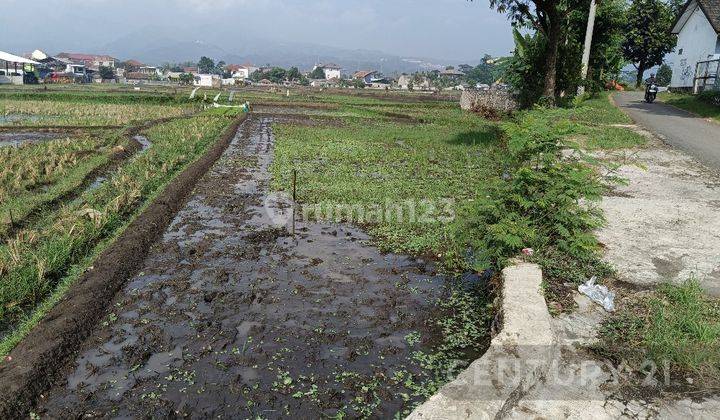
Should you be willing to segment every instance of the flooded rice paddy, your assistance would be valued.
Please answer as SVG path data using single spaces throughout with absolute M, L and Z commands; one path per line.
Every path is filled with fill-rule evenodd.
M 410 358 L 414 352 L 430 349 L 435 334 L 427 321 L 434 316 L 434 303 L 445 294 L 444 278 L 435 274 L 431 265 L 404 256 L 381 253 L 367 243 L 369 238 L 360 230 L 343 225 L 314 223 L 298 224 L 296 237 L 289 235 L 282 216 L 287 213 L 286 202 L 271 199 L 268 189 L 273 148 L 272 117 L 250 117 L 241 127 L 225 154 L 199 183 L 188 202 L 147 257 L 139 275 L 130 280 L 116 298 L 110 311 L 67 368 L 62 379 L 46 394 L 35 411 L 42 416 L 59 417 L 109 416 L 114 417 L 173 417 L 177 416 L 251 418 L 362 416 L 390 417 L 418 400 L 403 383 L 422 369 Z

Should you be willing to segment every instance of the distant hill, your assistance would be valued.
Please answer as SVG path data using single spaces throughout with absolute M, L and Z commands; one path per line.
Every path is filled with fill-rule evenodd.
M 121 37 L 93 48 L 91 52 L 107 53 L 121 59 L 136 59 L 148 64 L 159 65 L 166 62 L 197 61 L 202 55 L 229 63 L 238 63 L 251 62 L 257 65 L 297 66 L 302 70 L 309 70 L 316 62 L 332 62 L 340 65 L 348 73 L 363 69 L 373 69 L 389 74 L 440 69 L 456 63 L 443 63 L 438 60 L 423 58 L 402 57 L 384 53 L 380 51 L 344 49 L 313 44 L 289 42 L 280 42 L 234 34 L 218 34 L 215 30 L 207 32 L 203 39 L 189 39 L 179 38 L 176 31 L 169 31 L 151 27 Z

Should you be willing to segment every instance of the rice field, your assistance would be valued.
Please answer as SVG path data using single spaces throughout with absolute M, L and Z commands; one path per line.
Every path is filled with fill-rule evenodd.
M 203 111 L 198 103 L 180 99 L 169 101 L 166 93 L 146 94 L 140 101 L 117 94 L 89 90 L 76 95 L 66 92 L 24 92 L 0 93 L 0 135 L 18 140 L 0 147 L 0 300 L 0 348 L 5 352 L 19 337 L 14 333 L 33 317 L 37 318 L 35 311 L 73 273 L 82 272 L 90 263 L 89 257 L 95 254 L 126 226 L 136 213 L 177 174 L 215 142 L 234 119 L 236 112 Z M 147 151 L 134 138 L 137 134 L 147 141 Z M 20 115 L 24 118 L 3 121 L 2 116 Z

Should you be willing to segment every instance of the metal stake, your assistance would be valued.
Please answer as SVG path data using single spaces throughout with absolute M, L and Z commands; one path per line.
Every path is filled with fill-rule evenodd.
M 297 208 L 296 199 L 296 190 L 297 174 L 297 170 L 293 168 L 292 177 L 292 199 L 293 203 L 292 214 L 292 235 L 295 236 L 296 229 L 296 206 Z

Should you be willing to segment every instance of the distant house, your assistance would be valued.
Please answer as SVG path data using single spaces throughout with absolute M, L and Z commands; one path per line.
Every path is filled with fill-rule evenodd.
M 332 63 L 328 63 L 326 64 L 316 64 L 313 69 L 313 71 L 319 68 L 323 70 L 326 80 L 335 79 L 340 79 L 341 77 L 342 68 L 336 64 Z
M 158 77 L 162 76 L 162 72 L 157 67 L 149 66 L 143 66 L 138 68 L 138 72 L 142 74 L 146 75 L 150 77 L 156 76 Z
M 439 75 L 448 79 L 453 80 L 458 80 L 465 76 L 465 73 L 455 69 L 447 69 L 440 72 Z
M 378 76 L 378 72 L 372 70 L 368 70 L 366 71 L 358 71 L 353 75 L 353 79 L 358 80 L 363 80 L 366 85 L 370 85 L 373 83 L 373 79 Z
M 64 53 L 64 52 L 57 55 L 56 57 L 70 60 L 75 63 L 83 63 L 88 68 L 98 68 L 102 66 L 105 67 L 116 68 L 118 60 L 108 55 L 83 54 L 79 53 Z
M 34 66 L 40 64 L 39 62 L 4 52 L 0 51 L 0 84 L 25 84 L 25 72 L 34 72 Z
M 222 79 L 219 75 L 211 74 L 196 74 L 195 77 L 194 85 L 200 87 L 211 87 L 216 88 L 221 87 L 222 83 Z
M 179 82 L 180 80 L 180 76 L 184 73 L 180 72 L 174 72 L 170 71 L 166 73 L 166 77 L 169 78 L 167 79 L 173 82 Z
M 414 90 L 421 90 L 425 91 L 433 89 L 430 80 L 426 77 L 417 77 L 410 75 L 403 74 L 399 77 L 398 82 L 398 87 L 403 90 L 409 90 L 411 85 Z
M 126 61 L 125 60 L 125 65 L 128 66 L 138 68 L 145 66 L 145 64 L 137 60 L 131 59 Z
M 146 73 L 138 72 L 128 72 L 124 75 L 128 82 L 133 81 L 145 81 L 150 80 L 151 75 Z
M 720 80 L 717 76 L 720 64 L 720 0 L 690 0 L 684 7 L 672 30 L 678 37 L 676 52 L 671 58 L 673 63 L 673 73 L 670 88 L 687 90 L 695 88 L 695 90 L 710 89 L 720 89 Z
M 136 60 L 131 59 L 126 61 L 122 64 L 127 72 L 134 72 L 139 71 L 140 68 L 146 66 L 143 63 Z
M 187 73 L 195 75 L 199 73 L 198 68 L 196 67 L 184 67 L 183 69 L 183 73 Z
M 258 70 L 259 68 L 250 64 L 245 64 L 239 65 L 235 64 L 231 64 L 226 66 L 226 70 L 231 73 L 233 79 L 239 79 L 243 79 L 241 80 L 249 79 L 251 74 Z
M 335 78 L 331 79 L 315 79 L 310 81 L 310 86 L 315 87 L 329 88 L 330 87 L 338 87 L 340 82 L 340 78 Z

